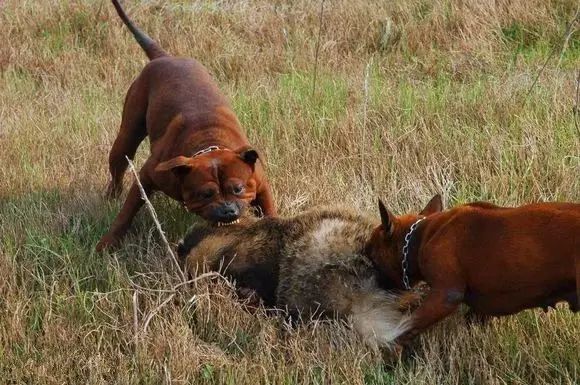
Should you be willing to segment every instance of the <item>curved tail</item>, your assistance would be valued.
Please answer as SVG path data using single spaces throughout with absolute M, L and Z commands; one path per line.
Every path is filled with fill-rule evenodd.
M 122 7 L 117 0 L 111 0 L 119 16 L 131 32 L 138 43 L 143 49 L 150 60 L 168 55 L 158 44 L 145 33 L 133 24 L 133 23 L 129 18 Z

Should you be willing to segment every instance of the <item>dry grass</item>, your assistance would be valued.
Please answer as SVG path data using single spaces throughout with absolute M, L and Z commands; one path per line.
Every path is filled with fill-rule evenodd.
M 232 299 L 226 285 L 204 281 L 196 288 L 165 292 L 179 281 L 144 210 L 122 250 L 114 255 L 98 256 L 92 250 L 121 205 L 101 198 L 107 178 L 106 158 L 119 124 L 123 96 L 146 59 L 115 15 L 108 1 L 0 1 L 0 185 L 0 378 L 12 384 L 110 383 L 127 384 L 171 383 L 286 384 L 311 383 L 578 384 L 580 319 L 563 307 L 547 314 L 532 310 L 494 322 L 489 328 L 466 327 L 459 316 L 443 323 L 420 340 L 415 356 L 392 368 L 382 365 L 344 326 L 328 323 L 288 329 L 278 320 L 247 313 Z M 320 45 L 317 90 L 312 94 L 319 2 L 274 0 L 200 1 L 127 2 L 131 15 L 171 53 L 198 58 L 210 68 L 230 98 L 252 141 L 267 155 L 269 173 L 282 213 L 294 213 L 315 204 L 340 201 L 373 213 L 377 196 L 382 196 L 397 213 L 416 209 L 435 192 L 441 192 L 449 205 L 481 198 L 508 205 L 537 200 L 580 200 L 580 139 L 573 123 L 574 72 L 580 61 L 579 24 L 575 25 L 565 50 L 560 48 L 566 26 L 576 10 L 576 0 L 499 0 L 326 1 Z M 182 236 L 192 219 L 166 198 L 160 197 L 153 202 L 172 242 Z M 553 47 L 559 47 L 527 100 L 528 88 Z M 147 145 L 138 154 L 137 165 L 143 160 Z

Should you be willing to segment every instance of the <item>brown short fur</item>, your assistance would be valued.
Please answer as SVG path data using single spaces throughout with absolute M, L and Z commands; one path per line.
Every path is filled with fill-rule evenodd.
M 579 310 L 580 284 L 580 204 L 570 203 L 538 203 L 512 208 L 496 206 L 490 203 L 480 202 L 464 205 L 442 212 L 440 196 L 435 196 L 422 213 L 427 216 L 419 225 L 413 235 L 409 257 L 409 277 L 412 284 L 424 280 L 431 286 L 431 290 L 420 307 L 412 314 L 412 328 L 400 338 L 400 342 L 407 342 L 415 335 L 456 310 L 460 303 L 466 303 L 470 308 L 471 314 L 480 317 L 510 315 L 529 308 L 551 306 L 560 301 L 567 301 L 573 311 Z M 418 219 L 418 215 L 393 216 L 380 201 L 382 224 L 376 228 L 366 250 L 368 256 L 396 288 L 403 288 L 401 263 L 404 238 L 411 225 Z
M 151 154 L 139 172 L 139 177 L 147 195 L 159 190 L 182 203 L 186 209 L 212 222 L 230 222 L 236 220 L 248 205 L 258 206 L 265 215 L 276 215 L 272 195 L 257 152 L 251 147 L 233 111 L 206 69 L 194 59 L 171 57 L 152 40 L 131 22 L 117 1 L 113 0 L 113 4 L 121 18 L 151 60 L 130 87 L 125 100 L 120 130 L 109 155 L 111 179 L 108 189 L 108 196 L 115 197 L 121 193 L 124 174 L 128 165 L 126 158 L 133 158 L 140 143 L 148 136 L 150 141 Z M 98 250 L 118 245 L 143 203 L 138 186 L 134 183 L 122 208 L 108 233 L 103 236 L 97 246 Z M 211 152 L 199 153 L 211 148 Z
M 224 274 L 236 280 L 238 286 L 255 290 L 267 306 L 285 308 L 295 317 L 306 318 L 314 316 L 336 316 L 351 319 L 355 328 L 370 345 L 377 346 L 390 346 L 393 339 L 404 331 L 406 319 L 400 308 L 418 300 L 410 293 L 406 299 L 383 290 L 376 276 L 376 271 L 362 254 L 365 245 L 377 223 L 363 216 L 343 210 L 317 209 L 289 218 L 245 219 L 241 224 L 218 228 L 205 225 L 195 226 L 178 248 L 178 252 L 190 273 L 206 270 L 222 270 Z

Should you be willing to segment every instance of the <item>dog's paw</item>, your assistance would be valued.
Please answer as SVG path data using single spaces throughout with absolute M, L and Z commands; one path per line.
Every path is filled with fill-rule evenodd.
M 100 240 L 97 244 L 96 247 L 96 251 L 100 253 L 105 251 L 106 250 L 110 250 L 115 248 L 118 247 L 120 240 L 116 237 L 115 236 L 110 234 L 105 234 Z
M 389 368 L 395 368 L 401 361 L 404 355 L 404 347 L 399 344 L 394 344 L 386 348 L 381 348 L 381 356 L 384 364 Z

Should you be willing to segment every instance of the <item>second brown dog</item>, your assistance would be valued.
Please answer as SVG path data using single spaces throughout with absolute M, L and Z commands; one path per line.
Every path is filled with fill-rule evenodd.
M 365 253 L 396 288 L 407 288 L 420 281 L 425 281 L 432 287 L 421 306 L 412 314 L 411 327 L 397 342 L 407 343 L 417 334 L 456 310 L 460 303 L 466 303 L 476 315 L 497 316 L 512 314 L 528 308 L 552 306 L 559 301 L 568 301 L 571 311 L 578 311 L 580 292 L 580 203 L 539 203 L 513 208 L 500 207 L 489 203 L 474 203 L 461 206 L 442 212 L 441 197 L 435 196 L 420 215 L 407 215 L 396 217 L 379 201 L 382 224 L 376 228 Z

